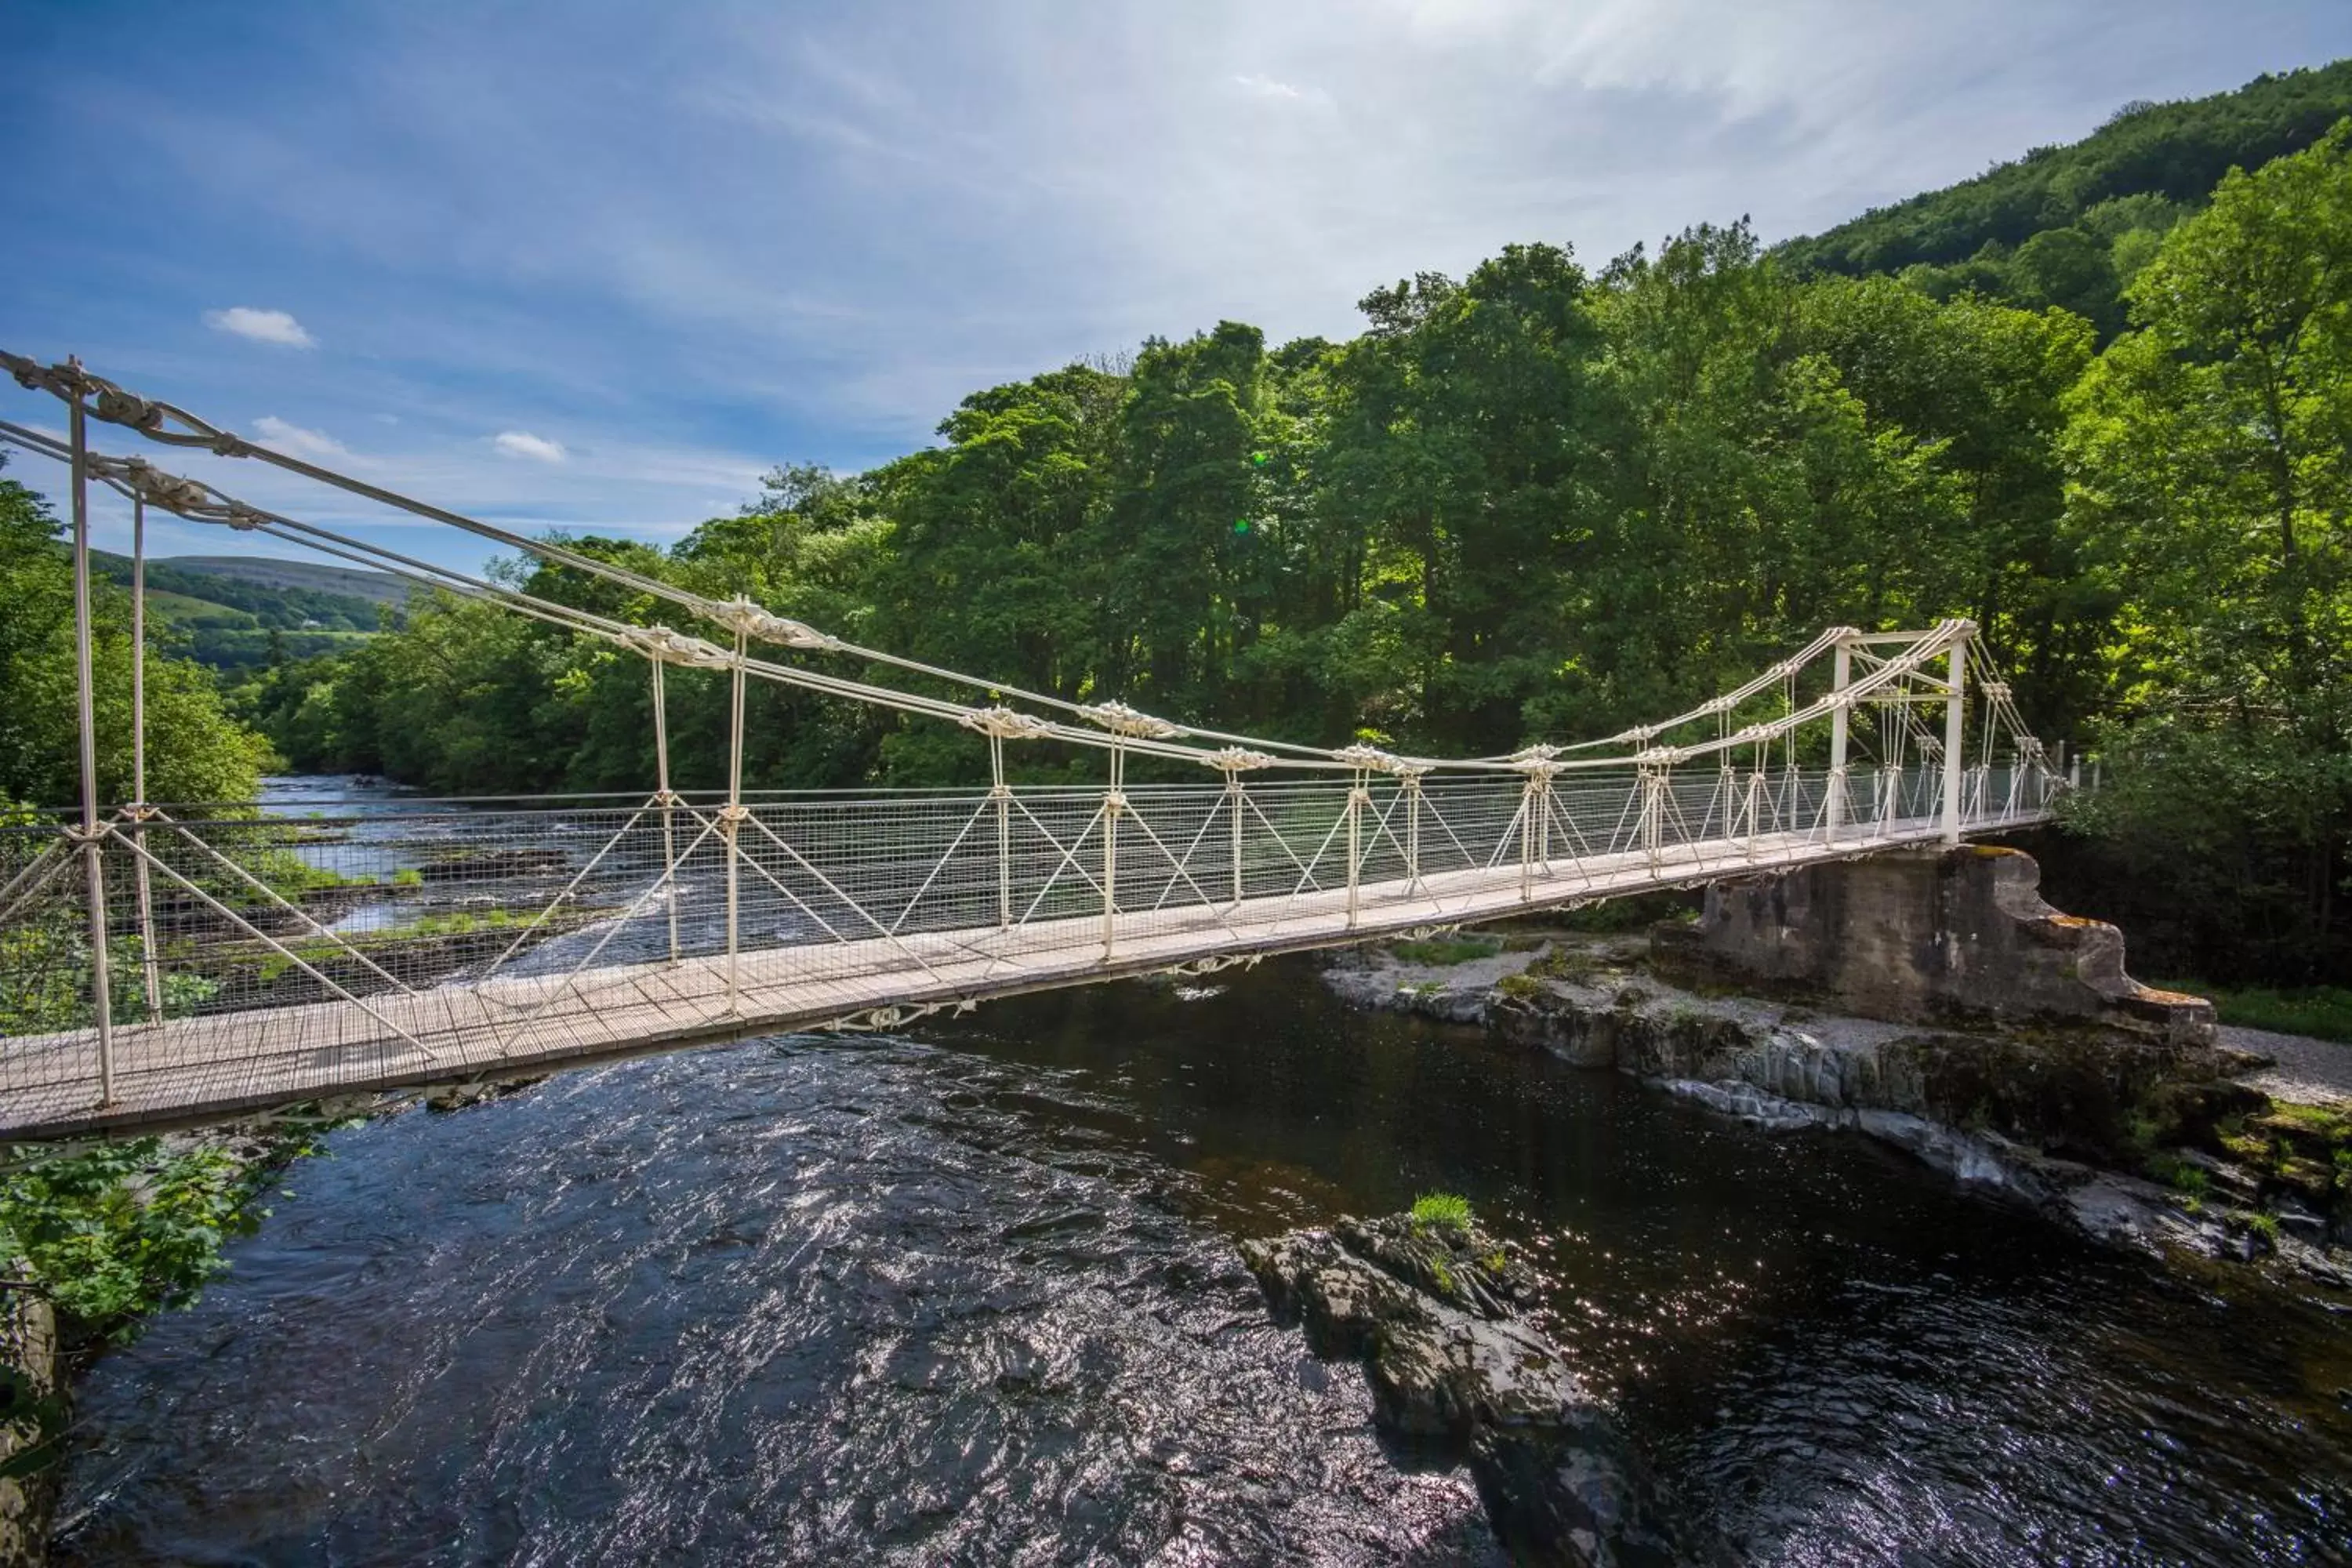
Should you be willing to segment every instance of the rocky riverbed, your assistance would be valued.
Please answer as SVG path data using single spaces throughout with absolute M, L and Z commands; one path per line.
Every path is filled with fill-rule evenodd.
M 1840 1014 L 1819 998 L 1743 995 L 1660 954 L 1648 938 L 1523 931 L 1481 942 L 1397 944 L 1338 954 L 1324 976 L 1349 1003 L 1472 1026 L 1581 1067 L 1622 1071 L 1762 1130 L 1846 1129 L 1898 1147 L 1975 1190 L 2022 1204 L 2092 1237 L 2162 1255 L 2252 1263 L 2330 1293 L 2352 1290 L 2352 1215 L 2340 1154 L 2352 1130 L 2335 1109 L 2277 1100 L 2263 1091 L 2270 1059 L 2232 1047 L 2079 1022 L 1925 1026 Z
M 1690 1561 L 1656 1521 L 1625 1436 L 1557 1347 L 1521 1315 L 1537 1295 L 1537 1279 L 1526 1264 L 1467 1217 L 1400 1215 L 1243 1242 L 1241 1255 L 1264 1288 L 1278 1321 L 1302 1325 L 1317 1356 L 1365 1363 L 1377 1426 L 1417 1459 L 1443 1463 L 1465 1458 L 1498 1536 L 1522 1563 L 1574 1565 L 1670 1563 Z

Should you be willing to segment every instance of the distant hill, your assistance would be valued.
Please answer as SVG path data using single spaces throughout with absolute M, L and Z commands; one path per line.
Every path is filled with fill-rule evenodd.
M 398 605 L 405 602 L 411 586 L 406 580 L 390 574 L 272 557 L 174 556 L 150 563 L 188 572 L 281 588 L 297 589 L 362 599 L 378 604 Z
M 334 650 L 379 631 L 385 608 L 405 603 L 406 581 L 389 574 L 278 558 L 163 557 L 147 563 L 148 605 L 161 638 L 199 661 L 227 672 L 260 667 L 277 658 L 299 658 Z M 131 583 L 133 562 L 127 556 L 92 550 L 93 572 L 126 588 Z
M 2174 223 L 2203 205 L 2228 169 L 2253 167 L 2311 144 L 2352 110 L 2352 58 L 2321 67 L 2262 77 L 2235 91 L 2179 102 L 2126 104 L 2090 136 L 2071 144 L 2036 148 L 1975 178 L 1877 209 L 1815 236 L 1783 243 L 1775 255 L 1801 270 L 1851 275 L 1895 272 L 1941 298 L 1966 289 L 2027 305 L 2065 305 L 2112 332 L 2122 325 L 2119 292 Z

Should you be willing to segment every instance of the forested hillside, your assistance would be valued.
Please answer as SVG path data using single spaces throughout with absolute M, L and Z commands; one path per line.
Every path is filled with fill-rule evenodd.
M 148 605 L 159 644 L 231 675 L 286 659 L 301 659 L 336 651 L 383 625 L 382 608 L 392 593 L 405 598 L 404 584 L 390 575 L 268 561 L 163 558 L 147 563 Z M 133 563 L 130 557 L 92 550 L 92 572 L 126 589 L 133 581 Z M 364 597 L 307 584 L 319 582 L 373 589 L 376 597 Z
M 2224 174 L 2306 148 L 2352 110 L 2352 60 L 2263 78 L 2234 91 L 2185 102 L 2127 104 L 2090 137 L 2068 145 L 2037 148 L 1974 179 L 1868 213 L 1818 236 L 1780 246 L 1779 258 L 1796 270 L 1855 276 L 1891 272 L 1941 299 L 1968 289 L 2025 306 L 2065 306 L 2111 334 L 2124 326 L 2123 291 L 2176 223 L 2202 207 Z
M 2110 786 L 2077 814 L 2099 912 L 2126 914 L 2144 954 L 2215 975 L 2308 982 L 2352 964 L 2352 122 L 2295 154 L 2227 178 L 2161 237 L 2126 289 L 2116 335 L 2074 310 L 1795 268 L 1739 226 L 1701 226 L 1593 270 L 1555 245 L 1511 246 L 1459 280 L 1428 273 L 1370 293 L 1360 336 L 1274 344 L 1245 323 L 1144 344 L 1130 363 L 1078 364 L 971 394 L 945 417 L 939 444 L 859 475 L 782 468 L 739 514 L 708 521 L 670 549 L 592 538 L 575 545 L 720 595 L 739 593 L 865 643 L 1076 699 L 1119 698 L 1176 720 L 1328 742 L 1360 736 L 1402 748 L 1475 754 L 1600 733 L 1717 690 L 1838 622 L 1874 626 L 1973 616 L 2042 733 L 2103 751 Z M 263 669 L 235 699 L 298 767 L 371 770 L 452 793 L 645 788 L 651 769 L 649 689 L 640 662 L 482 605 L 441 599 L 342 656 Z M 985 775 L 976 736 L 755 685 L 747 781 L 759 787 L 965 782 Z M 670 688 L 678 781 L 704 788 L 724 778 L 725 690 L 718 677 L 688 670 Z M 509 562 L 531 592 L 651 622 L 662 612 L 601 580 Z M 1098 775 L 1043 747 L 1018 753 L 1032 777 Z M 0 794 L 55 783 L 21 763 Z

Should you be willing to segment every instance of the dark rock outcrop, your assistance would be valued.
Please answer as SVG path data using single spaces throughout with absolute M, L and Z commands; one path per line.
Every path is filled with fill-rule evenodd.
M 46 1561 L 51 1513 L 56 1502 L 58 1476 L 54 1467 L 68 1426 L 68 1394 L 54 1312 L 47 1297 L 19 1273 L 0 1274 L 0 1568 L 37 1565 Z
M 1466 1458 L 1496 1531 L 1520 1562 L 1550 1564 L 1644 1564 L 1687 1561 L 1645 1516 L 1635 1464 L 1621 1434 L 1559 1350 L 1519 1316 L 1533 1294 L 1534 1279 L 1507 1251 L 1471 1225 L 1425 1225 L 1399 1216 L 1243 1242 L 1241 1255 L 1261 1282 L 1278 1321 L 1303 1324 L 1314 1354 L 1364 1363 L 1380 1426 L 1410 1449 L 1431 1458 Z

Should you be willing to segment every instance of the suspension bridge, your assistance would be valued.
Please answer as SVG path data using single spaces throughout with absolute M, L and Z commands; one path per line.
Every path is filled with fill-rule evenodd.
M 55 1137 L 185 1123 L 308 1100 L 541 1072 L 559 1066 L 784 1031 L 880 1029 L 1021 992 L 1156 973 L 1204 973 L 1276 952 L 1426 931 L 2024 826 L 2047 819 L 2063 780 L 1964 619 L 1902 632 L 1832 626 L 1756 677 L 1688 710 L 1601 738 L 1462 759 L 1252 739 L 1099 701 L 1034 693 L 856 645 L 740 598 L 719 600 L 307 463 L 66 363 L 0 353 L 0 369 L 66 405 L 64 433 L 0 420 L 0 442 L 70 469 L 82 783 L 79 805 L 0 832 L 0 1138 Z M 131 506 L 133 642 L 144 648 L 147 511 L 224 526 L 547 623 L 644 661 L 653 715 L 653 775 L 641 795 L 455 803 L 384 798 L 286 806 L 172 805 L 146 800 L 143 659 L 132 660 L 130 801 L 100 801 L 92 686 L 89 499 L 100 486 Z M 268 510 L 89 442 L 93 420 L 154 445 L 251 459 L 648 596 L 688 630 L 612 619 Z M 967 731 L 984 742 L 992 783 L 967 791 L 761 792 L 743 787 L 746 693 L 751 681 L 775 682 Z M 727 683 L 732 701 L 726 788 L 672 787 L 666 683 L 684 670 Z M 1054 747 L 1099 758 L 1098 784 L 1020 784 L 1007 757 Z

